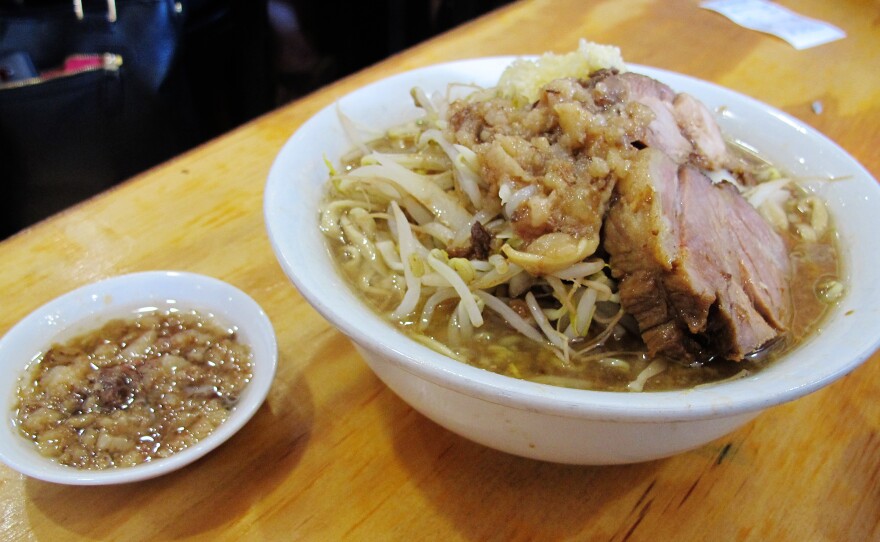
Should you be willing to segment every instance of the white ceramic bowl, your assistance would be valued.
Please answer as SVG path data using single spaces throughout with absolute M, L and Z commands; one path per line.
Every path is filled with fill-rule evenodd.
M 772 366 L 746 379 L 691 390 L 634 394 L 567 389 L 513 379 L 456 362 L 409 339 L 359 301 L 335 269 L 317 224 L 317 211 L 327 177 L 324 156 L 335 162 L 351 145 L 340 126 L 335 104 L 318 113 L 297 130 L 280 152 L 270 172 L 265 193 L 265 216 L 270 238 L 279 261 L 302 295 L 326 318 L 354 341 L 367 363 L 386 384 L 421 413 L 454 432 L 488 446 L 523 456 L 562 463 L 603 464 L 635 462 L 667 456 L 703 445 L 739 427 L 766 408 L 803 396 L 850 372 L 880 346 L 880 266 L 876 265 L 876 254 L 880 253 L 880 188 L 867 171 L 830 140 L 794 118 L 747 97 L 709 83 L 663 70 L 631 65 L 631 70 L 644 73 L 703 100 L 710 108 L 722 111 L 719 120 L 726 133 L 799 176 L 846 177 L 844 181 L 826 184 L 821 191 L 837 221 L 848 293 L 838 306 L 832 309 L 820 332 Z M 493 85 L 512 57 L 460 61 L 411 71 L 374 83 L 342 98 L 337 106 L 358 125 L 382 130 L 417 115 L 408 93 L 416 85 L 430 92 L 445 92 L 449 82 Z
M 5 376 L 0 386 L 0 403 L 6 411 L 0 432 L 0 461 L 30 477 L 57 483 L 80 485 L 118 484 L 152 478 L 180 468 L 202 457 L 232 436 L 253 416 L 264 400 L 274 377 L 277 361 L 277 346 L 272 324 L 257 303 L 243 292 L 220 280 L 197 274 L 168 271 L 151 271 L 118 276 L 84 286 L 59 297 L 36 310 L 13 327 L 0 341 L 0 372 Z M 41 456 L 34 445 L 23 437 L 12 424 L 12 410 L 16 402 L 19 379 L 26 365 L 42 353 L 52 342 L 63 341 L 102 324 L 112 317 L 131 317 L 133 309 L 155 307 L 161 310 L 177 308 L 211 314 L 225 325 L 237 326 L 239 339 L 250 346 L 253 357 L 253 376 L 228 419 L 205 438 L 194 445 L 169 457 L 132 467 L 103 470 L 82 470 L 60 464 Z

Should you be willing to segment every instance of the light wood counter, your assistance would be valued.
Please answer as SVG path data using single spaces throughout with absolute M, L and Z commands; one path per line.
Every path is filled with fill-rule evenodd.
M 848 32 L 847 39 L 800 52 L 772 37 L 739 27 L 714 12 L 698 9 L 696 0 L 536 0 L 514 4 L 409 50 L 280 109 L 0 243 L 0 334 L 46 301 L 80 285 L 112 275 L 150 269 L 186 270 L 216 276 L 248 292 L 265 308 L 276 328 L 280 350 L 279 371 L 269 398 L 253 420 L 225 445 L 187 468 L 155 480 L 117 487 L 66 487 L 28 479 L 0 464 L 0 539 L 7 540 L 586 540 L 880 540 L 880 360 L 876 354 L 858 370 L 818 393 L 770 410 L 729 436 L 697 450 L 665 460 L 619 467 L 558 466 L 509 456 L 459 438 L 414 412 L 375 378 L 347 340 L 307 305 L 283 274 L 272 253 L 263 224 L 262 195 L 267 173 L 278 150 L 299 124 L 322 107 L 362 85 L 400 71 L 442 61 L 479 56 L 571 51 L 580 37 L 620 46 L 627 61 L 673 70 L 724 85 L 786 111 L 829 136 L 880 178 L 880 21 L 876 2 L 865 0 L 780 2 L 804 14 L 831 22 Z M 824 106 L 820 115 L 810 107 L 817 100 Z

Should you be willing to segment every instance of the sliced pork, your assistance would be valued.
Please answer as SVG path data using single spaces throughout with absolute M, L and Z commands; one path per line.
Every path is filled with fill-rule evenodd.
M 718 169 L 730 166 L 732 159 L 720 128 L 710 110 L 701 102 L 689 94 L 679 93 L 673 101 L 673 114 L 682 133 L 690 142 L 693 146 L 695 159 L 708 169 Z
M 705 105 L 686 93 L 677 94 L 668 86 L 652 78 L 636 73 L 618 73 L 608 70 L 595 73 L 591 84 L 603 98 L 594 98 L 599 103 L 637 102 L 652 111 L 653 119 L 637 142 L 660 150 L 679 164 L 692 161 L 707 169 L 718 169 L 730 166 L 734 161 L 730 155 L 721 131 L 711 112 Z
M 784 242 L 742 197 L 733 185 L 725 183 L 715 185 L 699 170 L 689 164 L 681 165 L 658 149 L 649 147 L 639 152 L 628 174 L 619 179 L 605 223 L 604 247 L 609 254 L 612 273 L 618 278 L 622 305 L 638 321 L 642 336 L 652 356 L 665 355 L 684 362 L 705 361 L 717 356 L 737 361 L 773 340 L 784 329 L 789 317 L 788 285 L 789 265 Z

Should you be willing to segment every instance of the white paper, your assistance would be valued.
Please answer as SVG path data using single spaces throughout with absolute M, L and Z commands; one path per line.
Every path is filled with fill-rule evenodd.
M 718 12 L 741 26 L 774 35 L 786 41 L 799 50 L 808 48 L 844 38 L 846 34 L 840 29 L 826 22 L 802 16 L 782 6 L 766 0 L 713 0 L 701 2 L 701 7 Z

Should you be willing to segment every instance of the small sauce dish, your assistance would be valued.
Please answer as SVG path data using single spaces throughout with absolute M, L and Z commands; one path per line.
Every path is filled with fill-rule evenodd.
M 249 296 L 231 285 L 217 279 L 192 273 L 169 271 L 149 271 L 118 276 L 87 285 L 56 298 L 33 312 L 18 323 L 0 341 L 0 370 L 6 377 L 0 385 L 0 404 L 5 411 L 0 429 L 0 460 L 12 468 L 30 477 L 56 483 L 76 485 L 101 485 L 126 483 L 148 479 L 176 470 L 197 460 L 227 440 L 249 421 L 264 401 L 274 378 L 277 362 L 277 344 L 272 324 L 260 306 Z M 252 376 L 225 420 L 202 439 L 167 457 L 154 459 L 134 466 L 87 470 L 64 465 L 40 454 L 36 445 L 25 437 L 15 424 L 19 387 L 26 376 L 26 368 L 46 352 L 52 344 L 59 343 L 99 328 L 113 318 L 131 318 L 137 312 L 153 309 L 160 311 L 194 311 L 224 326 L 234 329 L 237 340 L 250 348 Z

